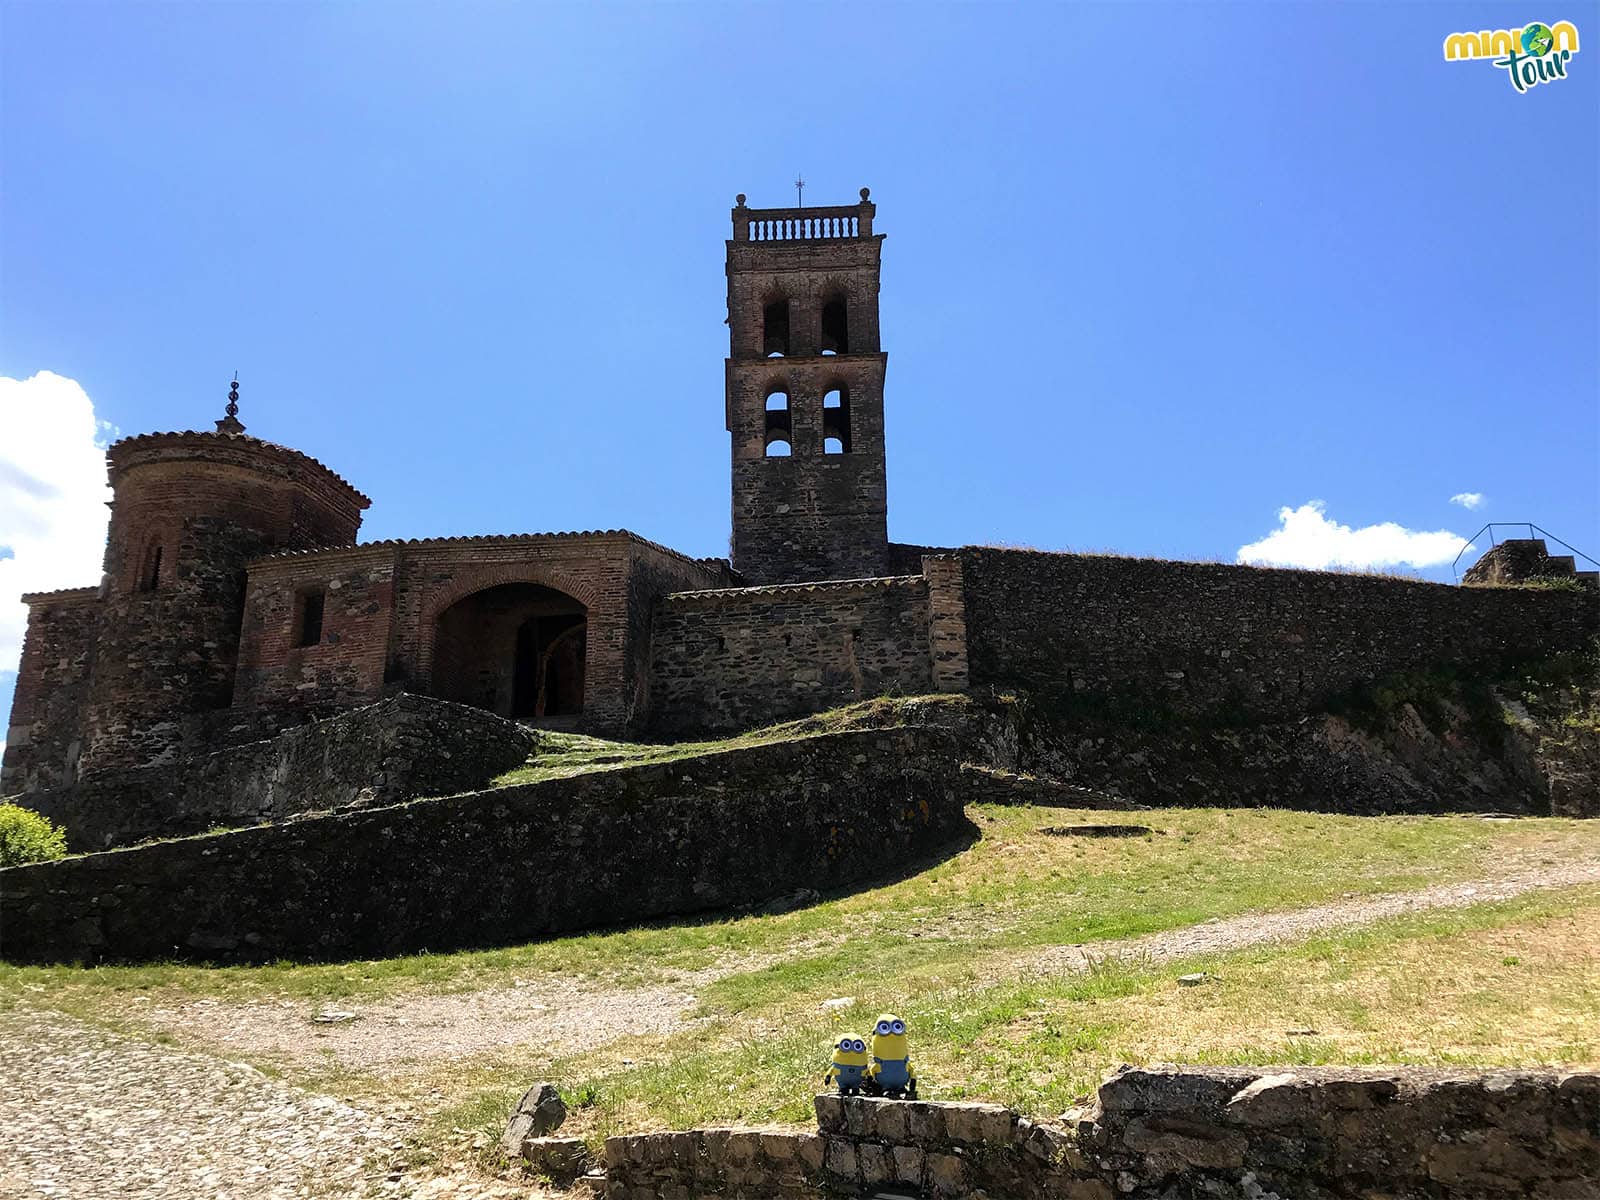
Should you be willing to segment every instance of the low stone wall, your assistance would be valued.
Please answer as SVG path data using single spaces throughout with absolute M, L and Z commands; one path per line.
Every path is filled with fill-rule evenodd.
M 846 732 L 382 808 L 354 810 L 0 871 L 0 955 L 11 961 L 184 958 L 224 961 L 364 957 L 512 943 L 558 933 L 757 903 L 802 889 L 836 889 L 908 869 L 974 833 L 963 814 L 953 737 L 943 731 L 905 728 Z
M 884 1193 L 940 1198 L 983 1197 L 993 1200 L 1477 1200 L 1493 1197 L 1588 1200 L 1600 1194 L 1600 1074 L 1535 1071 L 1469 1071 L 1156 1067 L 1120 1069 L 1102 1084 L 1093 1105 L 1055 1122 L 1036 1121 L 995 1105 L 817 1097 L 818 1132 L 715 1130 L 620 1137 L 606 1141 L 607 1195 L 614 1200 L 643 1200 L 647 1197 L 869 1196 Z
M 73 850 L 90 851 L 161 837 L 182 837 L 219 826 L 236 827 L 359 804 L 387 804 L 422 796 L 450 794 L 480 786 L 526 759 L 537 738 L 532 731 L 477 708 L 419 696 L 404 695 L 262 739 L 166 765 L 105 772 L 90 780 L 20 798 L 21 802 L 65 826 Z

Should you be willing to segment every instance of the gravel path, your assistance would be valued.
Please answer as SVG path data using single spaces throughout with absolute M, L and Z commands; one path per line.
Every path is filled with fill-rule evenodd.
M 697 990 L 712 981 L 762 965 L 763 959 L 731 958 L 701 971 L 672 974 L 667 983 L 641 988 L 614 988 L 556 980 L 519 982 L 515 987 L 454 993 L 414 995 L 341 1005 L 357 1018 L 340 1024 L 314 1024 L 315 1008 L 303 1001 L 232 1003 L 208 1000 L 127 1010 L 125 1016 L 188 1041 L 247 1057 L 264 1054 L 293 1063 L 321 1066 L 333 1064 L 389 1076 L 427 1068 L 440 1062 L 519 1047 L 550 1059 L 603 1045 L 627 1034 L 667 1034 L 691 1025 Z M 1320 932 L 1345 929 L 1400 914 L 1509 898 L 1532 890 L 1600 882 L 1600 860 L 1579 860 L 1546 865 L 1510 860 L 1503 875 L 1409 892 L 1347 898 L 1306 909 L 1223 918 L 1130 940 L 1050 947 L 1030 957 L 997 959 L 988 978 L 1078 970 L 1108 957 L 1163 960 L 1303 937 Z
M 1307 937 L 1315 934 L 1343 930 L 1403 914 L 1509 899 L 1536 890 L 1600 883 L 1600 861 L 1581 860 L 1519 871 L 1481 880 L 1430 887 L 1416 891 L 1346 899 L 1305 909 L 1214 919 L 1195 925 L 1125 941 L 1051 947 L 1019 966 L 1023 974 L 1086 970 L 1091 964 L 1110 958 L 1158 961 Z
M 60 1013 L 18 1007 L 0 1014 L 0 1200 L 101 1200 L 163 1197 L 238 1200 L 350 1197 L 486 1200 L 537 1194 L 523 1187 L 474 1179 L 399 1177 L 385 1166 L 408 1132 L 403 1118 L 369 1112 L 286 1085 L 246 1065 L 102 1030 Z M 563 1054 L 629 1033 L 668 1031 L 688 1025 L 696 987 L 752 964 L 736 960 L 653 988 L 609 989 L 546 982 L 478 992 L 397 998 L 362 1007 L 349 1024 L 313 1025 L 305 1005 L 197 1003 L 126 1013 L 153 1026 L 181 1027 L 185 1036 L 232 1052 L 284 1054 L 296 1060 L 335 1061 L 383 1071 L 524 1044 Z M 1157 961 L 1346 929 L 1395 915 L 1510 898 L 1537 889 L 1600 883 L 1600 861 L 1579 861 L 1532 868 L 1522 863 L 1491 879 L 1339 901 L 1303 910 L 1227 918 L 1128 941 L 1054 947 L 1003 968 L 1005 974 L 1072 971 L 1113 956 Z
M 0 1196 L 8 1200 L 42 1197 L 94 1200 L 129 1197 L 285 1198 L 359 1194 L 370 1176 L 365 1160 L 389 1149 L 397 1132 L 379 1119 L 327 1097 L 313 1095 L 275 1081 L 252 1068 L 111 1033 L 58 1013 L 13 1008 L 0 1017 Z

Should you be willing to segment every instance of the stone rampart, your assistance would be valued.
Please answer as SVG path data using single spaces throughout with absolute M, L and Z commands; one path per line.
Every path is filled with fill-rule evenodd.
M 107 772 L 72 786 L 46 790 L 23 797 L 21 802 L 65 826 L 73 849 L 96 850 L 161 837 L 183 837 L 220 826 L 236 827 L 361 804 L 389 804 L 422 796 L 439 796 L 478 787 L 525 760 L 537 740 L 534 732 L 477 708 L 405 694 L 346 713 L 169 765 Z
M 953 739 L 942 731 L 905 728 L 838 733 L 388 807 L 348 811 L 0 871 L 0 954 L 12 961 L 187 958 L 220 961 L 370 957 L 520 942 L 542 936 L 760 902 L 801 889 L 828 890 L 861 883 L 925 860 L 973 834 L 963 814 Z
M 677 593 L 663 597 L 656 609 L 652 637 L 650 717 L 652 730 L 667 734 L 738 729 L 804 715 L 878 695 L 924 693 L 935 690 L 928 580 L 921 576 Z M 954 669 L 950 651 L 941 650 L 941 669 Z
M 1093 1104 L 1055 1121 L 1037 1121 L 996 1105 L 817 1097 L 818 1132 L 714 1130 L 615 1137 L 606 1141 L 607 1194 L 613 1200 L 642 1200 L 646 1197 L 849 1197 L 883 1195 L 1001 1200 L 1486 1200 L 1492 1197 L 1586 1200 L 1600 1194 L 1600 1075 L 1588 1073 L 1395 1069 L 1123 1068 L 1104 1081 Z
M 1389 577 L 967 547 L 958 552 L 964 571 L 968 666 L 973 687 L 1013 688 L 1086 701 L 1102 715 L 1123 708 L 1143 717 L 1158 712 L 1186 718 L 1287 718 L 1318 710 L 1331 699 L 1355 687 L 1401 673 L 1452 668 L 1491 677 L 1514 664 L 1586 647 L 1600 629 L 1600 591 L 1585 588 L 1459 587 Z

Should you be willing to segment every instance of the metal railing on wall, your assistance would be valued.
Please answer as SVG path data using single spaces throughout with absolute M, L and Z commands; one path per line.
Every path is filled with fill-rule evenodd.
M 1532 540 L 1537 536 L 1544 538 L 1547 544 L 1552 542 L 1600 569 L 1600 561 L 1582 551 L 1531 522 L 1492 522 L 1485 525 L 1467 540 L 1452 562 L 1452 573 L 1459 583 L 1457 567 L 1461 558 L 1474 547 L 1478 539 L 1487 531 L 1491 540 L 1490 549 L 1499 544 L 1495 532 L 1496 528 L 1527 530 L 1527 539 Z

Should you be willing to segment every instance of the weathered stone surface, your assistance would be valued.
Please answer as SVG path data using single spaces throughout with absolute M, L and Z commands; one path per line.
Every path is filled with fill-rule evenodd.
M 584 1173 L 590 1169 L 592 1157 L 583 1139 L 539 1136 L 526 1138 L 520 1146 L 521 1156 L 532 1169 L 558 1179 L 569 1179 Z
M 973 685 L 1065 691 L 1106 705 L 1123 696 L 1188 717 L 1240 711 L 1258 719 L 1298 717 L 1352 687 L 1402 672 L 1453 666 L 1488 672 L 1584 645 L 1600 627 L 1600 592 L 1595 589 L 1465 588 L 1384 577 L 986 548 L 961 549 L 970 674 Z
M 446 798 L 347 812 L 9 869 L 0 888 L 3 955 L 12 960 L 188 957 L 235 961 L 372 956 L 512 942 L 577 929 L 758 902 L 803 886 L 826 890 L 880 875 L 886 863 L 933 853 L 971 836 L 957 789 L 956 752 L 941 731 L 904 728 L 839 733 Z
M 74 850 L 92 851 L 158 837 L 180 837 L 219 827 L 238 827 L 361 805 L 380 806 L 423 796 L 443 796 L 485 785 L 497 775 L 523 762 L 536 743 L 533 731 L 477 708 L 405 694 L 335 716 L 275 733 L 271 720 L 264 725 L 249 721 L 223 729 L 224 722 L 198 719 L 185 725 L 184 740 L 209 744 L 247 739 L 240 744 L 155 766 L 103 770 L 90 779 L 30 794 L 24 802 L 66 827 Z
M 885 693 L 914 694 L 934 691 L 928 632 L 930 616 L 927 583 L 921 576 L 668 595 L 656 608 L 652 632 L 651 725 L 658 733 L 677 734 L 732 730 L 803 715 Z
M 744 1173 L 690 1177 L 669 1155 L 639 1164 L 633 1156 L 612 1154 L 614 1195 L 630 1196 L 646 1181 L 661 1195 L 692 1182 L 695 1196 L 859 1197 L 883 1190 L 937 1198 L 958 1196 L 986 1200 L 1402 1200 L 1487 1200 L 1497 1196 L 1565 1200 L 1600 1196 L 1600 1132 L 1587 1107 L 1600 1100 L 1600 1076 L 1581 1073 L 1307 1068 L 1271 1073 L 1232 1069 L 1155 1067 L 1117 1071 L 1101 1086 L 1098 1102 L 1063 1129 L 986 1105 L 818 1097 L 818 1110 L 834 1123 L 835 1132 L 798 1139 L 796 1155 L 764 1155 Z M 681 1134 L 646 1136 L 666 1148 Z
M 555 1085 L 548 1082 L 540 1082 L 531 1086 L 525 1093 L 514 1110 L 514 1115 L 528 1115 L 531 1119 L 529 1134 L 535 1137 L 542 1137 L 552 1133 L 564 1123 L 567 1115 L 567 1108 Z

